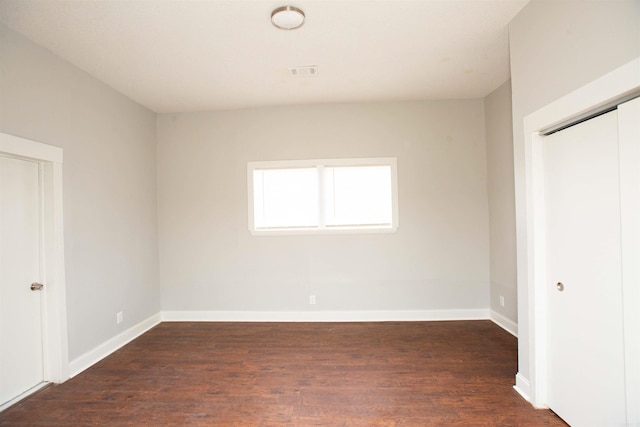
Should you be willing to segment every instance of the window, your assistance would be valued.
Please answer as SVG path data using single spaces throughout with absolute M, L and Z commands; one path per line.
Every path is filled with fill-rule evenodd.
M 368 158 L 362 159 L 301 160 L 297 161 L 248 162 L 248 176 L 249 228 L 252 234 L 261 235 L 378 232 L 394 232 L 398 225 L 396 158 Z

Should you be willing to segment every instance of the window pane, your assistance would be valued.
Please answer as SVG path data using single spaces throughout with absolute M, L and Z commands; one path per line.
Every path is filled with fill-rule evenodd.
M 254 170 L 254 216 L 256 228 L 291 227 L 302 227 L 317 226 L 318 220 L 318 185 L 316 168 L 293 168 L 291 169 L 276 169 Z
M 325 221 L 327 225 L 362 225 L 385 224 L 392 225 L 391 166 L 356 166 L 354 167 L 325 167 L 324 182 L 326 202 Z
M 248 199 L 250 223 L 249 228 L 252 234 L 258 235 L 370 233 L 394 233 L 398 226 L 397 211 L 396 158 L 356 158 L 351 159 L 326 159 L 249 162 L 247 166 L 250 190 Z

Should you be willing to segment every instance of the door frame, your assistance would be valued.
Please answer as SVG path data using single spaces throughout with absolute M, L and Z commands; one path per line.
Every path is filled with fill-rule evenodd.
M 517 372 L 515 389 L 536 407 L 547 407 L 547 316 L 545 226 L 544 186 L 542 144 L 544 130 L 579 117 L 640 91 L 640 57 L 529 115 L 524 118 L 524 161 L 523 165 L 525 210 L 518 225 L 517 257 L 518 273 L 518 298 L 522 301 L 524 310 L 519 310 L 519 330 L 526 333 L 520 335 L 519 351 L 528 353 L 529 372 Z M 622 219 L 622 234 L 627 236 L 623 243 L 623 283 L 625 332 L 626 386 L 627 400 L 631 402 L 640 400 L 640 341 L 640 315 L 634 313 L 640 300 L 640 268 L 637 261 L 640 257 L 640 224 L 632 218 L 640 218 L 640 177 L 637 166 L 640 162 L 640 150 L 630 142 L 640 137 L 640 125 L 636 124 L 619 130 L 620 150 L 626 153 L 621 157 L 621 207 L 625 209 Z M 627 420 L 640 420 L 640 409 L 627 405 Z M 636 111 L 620 108 L 619 115 L 634 115 Z
M 0 132 L 0 153 L 19 158 L 35 161 L 39 164 L 42 207 L 41 224 L 42 229 L 41 248 L 41 278 L 45 286 L 42 300 L 44 381 L 59 383 L 69 379 L 68 346 L 64 256 L 62 175 L 63 149 Z M 10 401 L 7 406 L 14 401 Z

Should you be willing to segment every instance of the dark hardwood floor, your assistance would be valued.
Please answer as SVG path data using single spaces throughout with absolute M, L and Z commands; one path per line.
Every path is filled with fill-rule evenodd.
M 315 323 L 163 323 L 81 374 L 63 384 L 48 387 L 0 414 L 0 426 L 567 426 L 550 411 L 534 409 L 512 389 L 517 367 L 517 340 L 490 321 L 460 321 L 455 322 Z

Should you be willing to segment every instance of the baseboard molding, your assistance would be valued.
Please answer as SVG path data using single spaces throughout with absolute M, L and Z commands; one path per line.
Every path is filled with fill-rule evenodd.
M 164 311 L 152 316 L 77 358 L 69 363 L 70 379 L 87 369 L 160 323 L 164 321 L 171 322 L 188 321 L 217 322 L 353 322 L 415 321 L 490 320 L 490 313 L 488 309 L 464 309 L 460 310 L 393 311 L 318 311 L 296 312 L 261 311 Z
M 0 406 L 0 412 L 4 411 L 13 405 L 19 403 L 19 402 L 40 390 L 50 385 L 50 382 L 42 382 L 21 394 L 10 400 L 1 405 Z
M 161 314 L 158 313 L 135 325 L 125 331 L 86 353 L 75 359 L 69 363 L 70 378 L 74 377 L 114 352 L 160 323 L 162 322 Z
M 161 313 L 163 321 L 171 322 L 184 321 L 208 321 L 259 322 L 357 322 L 396 321 L 426 321 L 459 320 L 479 320 L 489 319 L 489 309 L 470 309 L 468 310 L 438 310 L 416 311 L 307 311 L 303 312 L 271 311 L 165 311 Z
M 530 391 L 530 384 L 528 380 L 523 376 L 519 373 L 517 373 L 516 378 L 516 384 L 512 387 L 527 401 L 532 403 L 530 396 L 531 396 Z
M 491 309 L 490 314 L 490 319 L 499 326 L 517 338 L 518 336 L 518 325 L 514 322 L 506 317 Z

